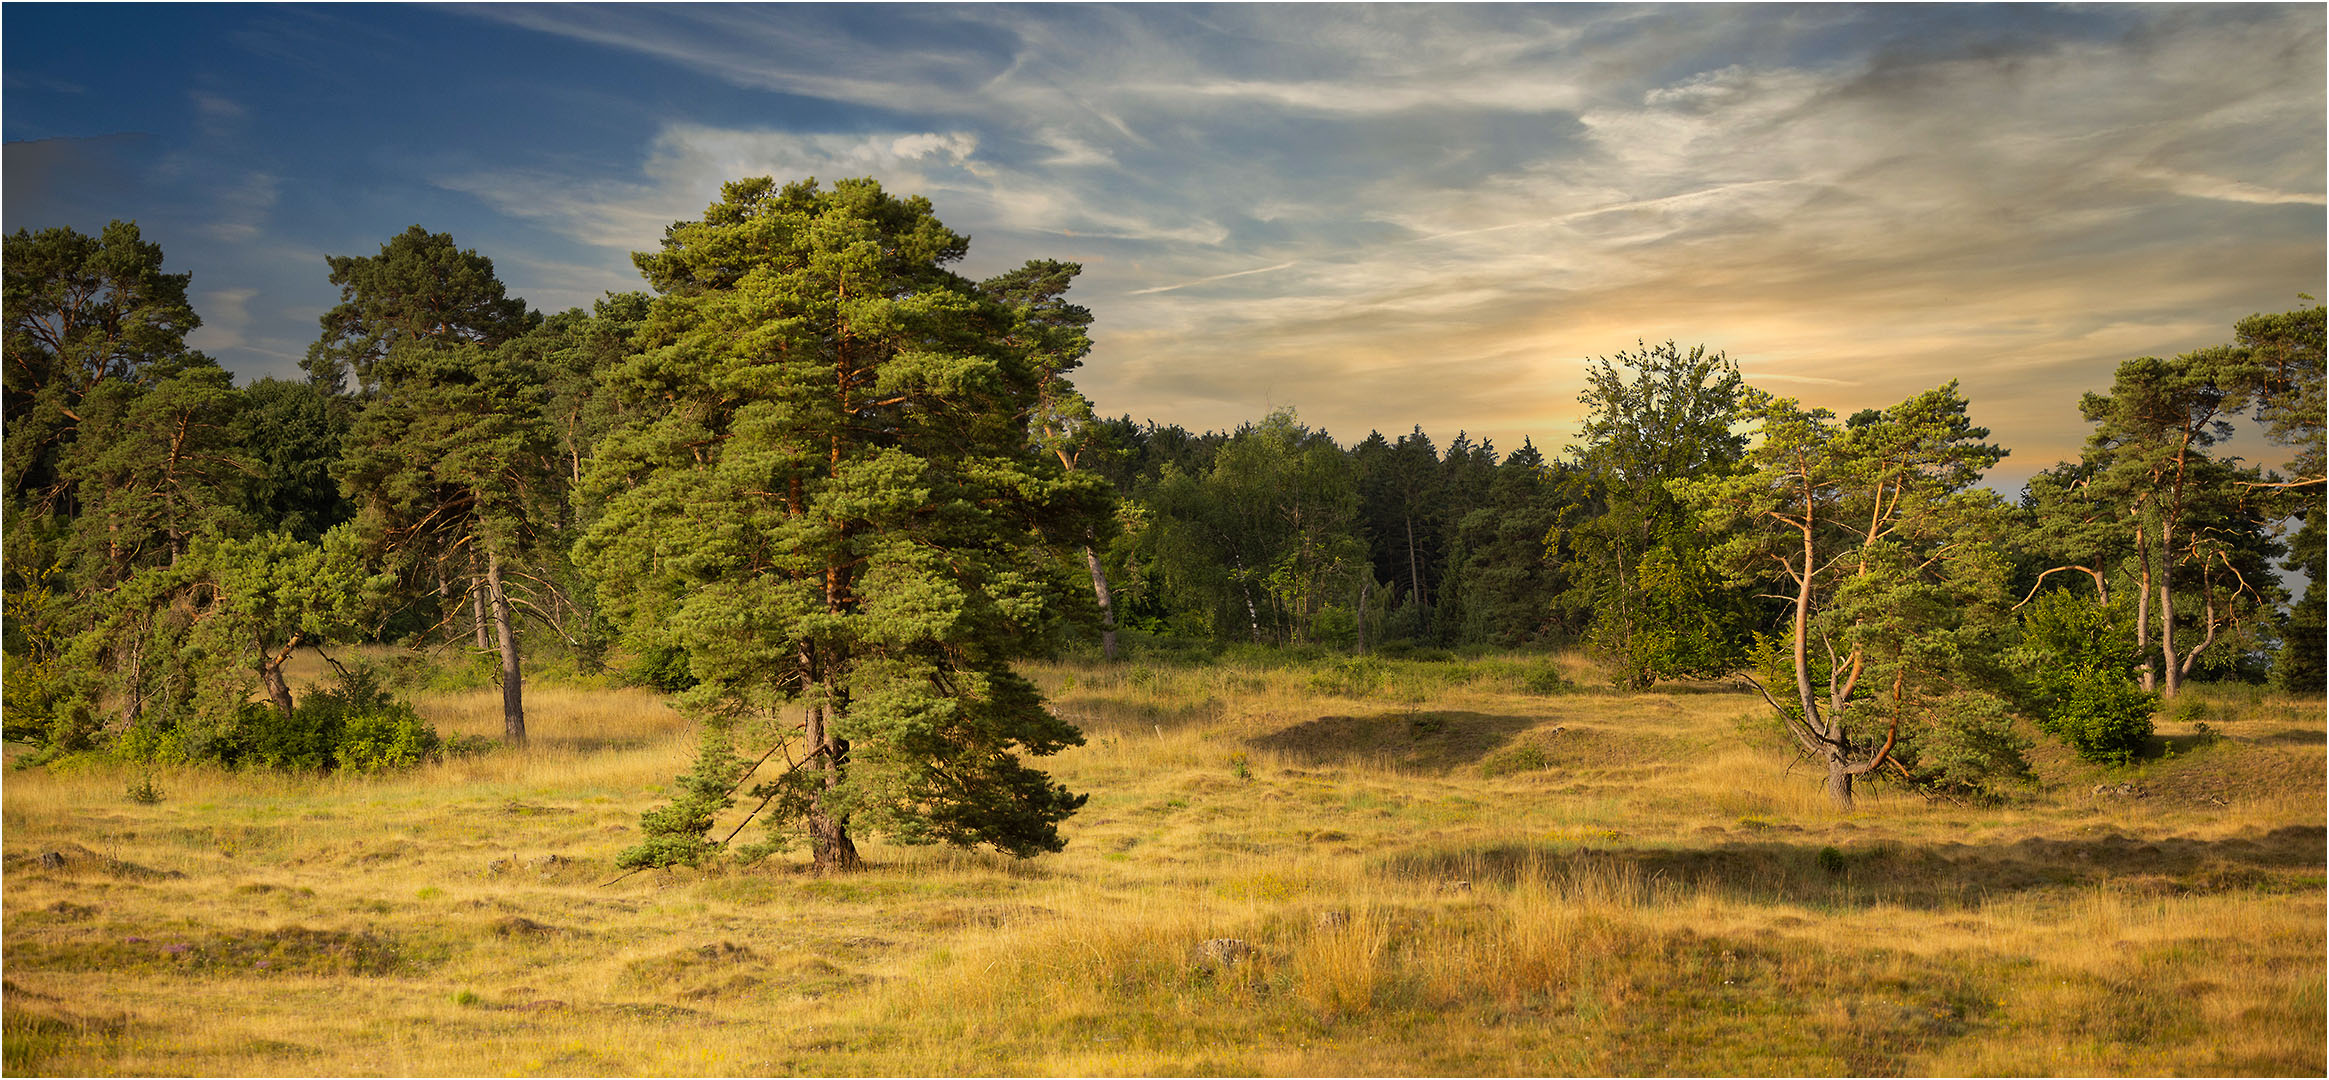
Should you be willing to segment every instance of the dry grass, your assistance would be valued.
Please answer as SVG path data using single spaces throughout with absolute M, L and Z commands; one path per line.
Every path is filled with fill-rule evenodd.
M 1705 686 L 1641 695 L 1554 690 L 1542 658 L 1440 664 L 1039 666 L 1034 673 L 1090 741 L 1051 762 L 1056 776 L 1091 796 L 1062 854 L 1033 860 L 865 843 L 871 871 L 818 879 L 793 864 L 612 879 L 612 859 L 693 748 L 682 720 L 639 691 L 531 688 L 532 744 L 388 777 L 292 777 L 110 767 L 12 772 L 0 803 L 5 835 L 5 1068 L 10 1074 L 1545 1073 L 1987 1074 L 2316 1073 L 2323 1072 L 2323 718 L 2320 701 L 2206 689 L 2208 744 L 2187 719 L 2164 725 L 2161 758 L 2108 775 L 2050 755 L 2040 787 L 2007 807 L 1952 806 L 1880 789 L 1851 815 L 1828 808 L 1815 781 L 1750 739 L 1752 698 Z M 445 733 L 498 734 L 498 696 L 489 689 L 424 695 L 418 703 Z M 1236 963 L 1208 961 L 1201 942 L 1244 941 Z M 149 776 L 163 801 L 138 804 L 124 792 Z M 1570 680 L 1591 685 L 1577 658 L 1560 659 Z

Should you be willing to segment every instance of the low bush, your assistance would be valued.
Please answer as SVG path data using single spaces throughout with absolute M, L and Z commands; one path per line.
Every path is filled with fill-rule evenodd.
M 150 716 L 122 734 L 111 753 L 132 760 L 207 761 L 230 766 L 318 772 L 346 769 L 360 773 L 412 767 L 441 757 L 444 747 L 434 727 L 388 690 L 381 672 L 367 663 L 344 669 L 333 686 L 311 691 L 287 716 L 268 703 L 241 702 L 224 722 L 190 723 L 186 717 Z
M 2115 610 L 2094 604 L 2071 592 L 2060 591 L 2041 597 L 2022 621 L 2022 644 L 2012 655 L 2024 674 L 2024 699 L 2041 728 L 2073 747 L 2086 760 L 2104 764 L 2123 764 L 2132 759 L 2150 739 L 2158 695 L 2139 688 L 2134 681 L 2135 653 L 2133 636 Z

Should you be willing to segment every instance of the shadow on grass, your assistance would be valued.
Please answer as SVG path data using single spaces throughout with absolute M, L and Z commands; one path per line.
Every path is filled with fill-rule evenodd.
M 2326 834 L 2323 826 L 2288 826 L 2265 833 L 2213 841 L 2174 837 L 2150 840 L 2119 835 L 2075 840 L 2032 838 L 2008 845 L 1868 843 L 1841 848 L 1802 842 L 1744 841 L 1697 848 L 1591 850 L 1516 845 L 1404 853 L 1381 861 L 1377 870 L 1389 877 L 1432 882 L 1457 880 L 1508 886 L 1527 879 L 1561 881 L 1616 872 L 1651 889 L 1664 885 L 1715 892 L 1738 900 L 1858 909 L 1885 903 L 1922 910 L 1957 908 L 2028 891 L 2108 885 L 2157 896 L 2241 891 L 2292 892 L 2321 889 Z
M 1088 735 L 1124 730 L 1147 732 L 1177 731 L 1188 726 L 1219 721 L 1223 713 L 1222 703 L 1211 695 L 1195 700 L 1180 700 L 1163 703 L 1104 692 L 1087 691 L 1061 694 L 1052 701 L 1053 710 L 1061 717 L 1075 724 Z
M 1248 741 L 1250 746 L 1313 766 L 1365 762 L 1417 769 L 1444 769 L 1477 762 L 1511 742 L 1517 735 L 1541 723 L 1544 718 L 1457 711 L 1399 711 L 1359 716 L 1321 716 Z
M 2136 760 L 2150 761 L 2187 754 L 2200 749 L 2216 745 L 2224 741 L 2224 736 L 2217 732 L 2210 731 L 2178 735 L 2167 735 L 2155 734 L 2146 739 L 2143 747 L 2136 754 Z

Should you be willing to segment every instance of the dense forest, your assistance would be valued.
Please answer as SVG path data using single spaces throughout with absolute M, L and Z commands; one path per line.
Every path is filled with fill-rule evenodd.
M 2023 770 L 2031 737 L 2060 739 L 2095 761 L 2123 760 L 2148 737 L 2153 713 L 2192 679 L 2323 686 L 2323 308 L 2234 317 L 2224 344 L 2171 358 L 2129 358 L 2073 406 L 2094 426 L 2082 457 L 2039 471 L 2015 500 L 1980 483 L 2003 456 L 1954 382 L 1843 416 L 1750 386 L 1723 352 L 1644 340 L 1587 362 L 1583 427 L 1557 452 L 1421 430 L 1342 441 L 1284 409 L 1223 433 L 1096 413 L 1069 378 L 1090 350 L 1094 314 L 1068 298 L 1078 266 L 1042 260 L 982 282 L 952 273 L 968 246 L 918 200 L 874 185 L 744 181 L 635 260 L 648 288 L 548 315 L 507 294 L 489 258 L 419 226 L 326 266 L 342 300 L 324 316 L 300 381 L 236 379 L 186 342 L 199 323 L 187 285 L 134 225 L 18 232 L 5 240 L 5 733 L 50 760 L 80 754 L 306 769 L 391 767 L 442 752 L 434 731 L 395 695 L 400 671 L 333 655 L 340 646 L 395 643 L 491 667 L 502 691 L 506 743 L 524 742 L 526 681 L 547 672 L 655 685 L 705 723 L 702 755 L 626 862 L 657 866 L 702 857 L 713 812 L 746 796 L 807 840 L 818 865 L 854 865 L 850 829 L 1036 854 L 1082 801 L 1021 761 L 1080 741 L 1011 667 L 1012 658 L 1074 650 L 1198 661 L 1230 649 L 1425 659 L 1481 649 L 1588 648 L 1618 684 L 1738 678 L 1762 692 L 1771 732 L 1820 765 L 1834 801 L 1877 779 L 1977 798 Z M 296 695 L 283 666 L 299 648 L 323 649 L 341 679 Z M 2289 455 L 2284 473 L 2224 452 L 2237 424 Z

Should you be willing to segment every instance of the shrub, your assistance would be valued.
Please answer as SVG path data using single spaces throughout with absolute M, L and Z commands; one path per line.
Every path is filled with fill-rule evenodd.
M 2158 697 L 2121 678 L 2085 675 L 2067 679 L 2054 679 L 2049 694 L 2051 704 L 2041 720 L 2042 727 L 2071 745 L 2082 757 L 2101 764 L 2124 765 L 2140 751 L 2153 733 L 2152 713 Z
M 436 757 L 442 748 L 436 731 L 406 704 L 398 702 L 392 710 L 359 714 L 346 719 L 336 756 L 339 767 L 362 772 L 373 772 L 418 766 Z
M 342 718 L 338 709 L 327 703 L 317 706 L 313 699 L 324 695 L 312 692 L 309 701 L 286 716 L 268 704 L 246 703 L 237 708 L 233 729 L 215 754 L 229 764 L 250 765 L 293 771 L 326 771 L 333 767 Z
M 1928 790 L 1994 801 L 2003 795 L 2003 785 L 2029 778 L 2030 770 L 2026 754 L 2031 742 L 2016 731 L 2006 701 L 1979 690 L 1961 690 L 1918 702 L 1903 724 L 1901 743 L 1894 749 L 1914 783 Z
M 1565 676 L 1558 666 L 1549 661 L 1532 669 L 1523 677 L 1521 685 L 1525 692 L 1536 695 L 1550 696 L 1568 693 L 1576 689 L 1575 684 Z
M 288 717 L 268 703 L 242 702 L 223 712 L 224 720 L 214 718 L 219 711 L 154 710 L 121 734 L 110 749 L 115 756 L 138 761 L 207 761 L 230 766 L 320 772 L 341 768 L 370 772 L 414 766 L 439 757 L 443 748 L 435 730 L 409 704 L 392 697 L 378 668 L 361 664 L 344 670 L 334 685 L 309 692 Z
M 2135 650 L 2132 637 L 2110 609 L 2088 602 L 2068 590 L 2041 596 L 2023 620 L 2023 643 L 2013 656 L 2025 673 L 2025 696 L 2041 728 L 2066 742 L 2085 759 L 2104 764 L 2124 764 L 2140 751 L 2152 734 L 2152 716 L 2158 697 L 2134 684 Z
M 1542 770 L 1550 767 L 1550 760 L 1542 748 L 1532 745 L 1523 745 L 1504 749 L 1492 754 L 1481 762 L 1480 771 L 1484 778 L 1493 778 L 1525 772 Z

